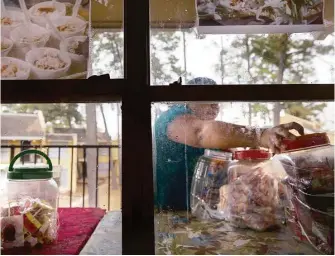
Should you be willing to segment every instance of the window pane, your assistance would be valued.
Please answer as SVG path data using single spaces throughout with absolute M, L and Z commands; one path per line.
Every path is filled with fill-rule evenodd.
M 46 153 L 52 161 L 54 168 L 54 177 L 60 190 L 59 207 L 98 207 L 110 211 L 121 210 L 121 150 L 120 146 L 121 136 L 120 124 L 121 120 L 120 103 L 87 104 L 63 103 L 60 104 L 18 104 L 2 105 L 1 121 L 1 164 L 2 180 L 6 178 L 6 173 L 11 159 L 23 149 L 35 148 Z M 44 160 L 37 156 L 32 156 L 18 160 L 18 165 L 33 165 L 45 164 Z M 92 145 L 89 149 L 84 145 Z
M 261 6 L 257 0 L 246 3 L 242 1 L 172 1 L 160 0 L 151 2 L 151 80 L 153 85 L 166 85 L 173 82 L 182 76 L 184 85 L 198 83 L 192 79 L 199 77 L 207 77 L 212 79 L 218 84 L 271 84 L 320 83 L 333 83 L 334 58 L 334 35 L 330 29 L 325 32 L 319 31 L 324 29 L 323 23 L 328 24 L 334 20 L 330 18 L 328 12 L 322 13 L 323 1 L 306 1 L 297 7 L 296 13 L 287 14 L 292 6 L 284 1 L 267 1 L 268 6 Z M 165 10 L 153 8 L 159 2 L 165 6 Z M 157 17 L 160 13 L 162 18 L 156 23 Z M 280 27 L 273 23 L 281 23 Z M 331 1 L 326 1 L 328 7 Z M 261 11 L 259 18 L 257 10 Z M 281 7 L 274 7 L 274 3 Z M 199 19 L 199 25 L 195 20 Z
M 256 103 L 230 102 L 172 102 L 154 104 L 152 110 L 155 199 L 155 236 L 156 254 L 259 254 L 313 254 L 328 253 L 333 250 L 332 240 L 322 240 L 321 237 L 332 237 L 333 231 L 332 224 L 327 225 L 326 216 L 331 216 L 334 207 L 333 194 L 328 194 L 328 202 L 318 194 L 312 184 L 320 183 L 319 192 L 327 187 L 326 183 L 321 183 L 330 177 L 329 193 L 333 193 L 333 182 L 334 150 L 333 146 L 316 147 L 314 137 L 312 141 L 313 147 L 301 153 L 295 158 L 293 153 L 277 154 L 272 157 L 268 149 L 277 143 L 275 149 L 286 142 L 282 136 L 288 136 L 287 131 L 298 136 L 298 131 L 289 128 L 304 128 L 304 134 L 326 133 L 330 141 L 330 145 L 334 145 L 334 102 L 282 102 L 278 103 L 260 102 Z M 253 149 L 258 148 L 262 149 L 255 155 L 242 157 L 239 151 Z M 295 176 L 290 171 L 290 166 L 281 159 L 295 159 Z M 304 197 L 307 193 L 324 201 L 320 205 Z M 322 178 L 316 176 L 318 165 L 325 173 Z M 301 226 L 313 245 L 301 235 Z M 281 124 L 281 129 L 264 130 Z M 317 221 L 314 214 L 317 210 L 320 215 Z M 318 224 L 312 229 L 310 223 Z M 330 224 L 334 217 L 329 217 Z M 292 126 L 286 124 L 297 122 Z M 299 137 L 298 145 L 303 137 Z
M 123 33 L 121 28 L 123 12 L 121 0 L 116 5 L 111 5 L 110 1 L 96 1 L 64 0 L 55 2 L 51 1 L 34 0 L 24 1 L 24 6 L 20 6 L 19 0 L 4 0 L 1 15 L 2 38 L 1 43 L 1 79 L 83 79 L 96 74 L 111 74 L 111 78 L 123 78 L 123 54 Z M 113 34 L 104 32 L 114 29 Z M 91 23 L 88 22 L 91 14 Z M 115 18 L 110 22 L 111 16 Z M 77 15 L 72 13 L 77 11 Z

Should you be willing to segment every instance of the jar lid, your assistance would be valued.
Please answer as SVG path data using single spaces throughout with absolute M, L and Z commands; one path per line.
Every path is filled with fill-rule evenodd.
M 20 180 L 41 179 L 48 179 L 52 178 L 52 171 L 53 167 L 51 161 L 48 156 L 44 153 L 40 151 L 36 150 L 26 150 L 21 152 L 14 157 L 10 163 L 7 175 L 7 178 L 11 180 Z M 22 165 L 18 167 L 14 167 L 15 162 L 21 157 L 28 154 L 36 154 L 41 156 L 45 158 L 47 162 L 47 165 L 43 166 L 39 166 L 37 167 L 33 165 L 32 166 Z
M 270 159 L 271 157 L 271 153 L 267 151 L 263 150 L 253 149 L 251 149 L 249 150 L 235 151 L 234 154 L 233 159 L 236 160 L 247 160 L 264 159 Z
M 326 133 L 312 133 L 314 134 L 309 134 L 296 137 L 296 139 L 295 140 L 283 139 L 282 143 L 285 147 L 285 152 L 288 151 L 298 150 L 313 147 L 321 146 L 330 144 L 330 141 Z

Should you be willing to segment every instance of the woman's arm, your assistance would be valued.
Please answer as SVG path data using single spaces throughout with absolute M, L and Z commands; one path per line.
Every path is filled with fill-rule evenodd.
M 260 147 L 258 146 L 269 148 L 275 153 L 279 153 L 282 149 L 281 142 L 283 138 L 295 139 L 296 137 L 288 131 L 294 129 L 302 135 L 305 132 L 302 126 L 294 122 L 286 124 L 282 124 L 273 128 L 265 129 L 244 126 L 227 123 L 219 121 L 213 121 L 201 120 L 193 115 L 183 115 L 178 117 L 170 123 L 167 129 L 167 134 L 170 139 L 176 142 L 185 144 L 191 146 L 201 148 L 224 149 L 240 147 Z
M 217 121 L 212 120 L 210 121 L 199 119 L 193 115 L 184 115 L 178 117 L 172 122 L 168 126 L 167 134 L 170 139 L 176 142 L 186 144 L 190 146 L 202 148 L 223 149 L 239 147 L 255 147 L 259 146 L 260 136 L 264 129 L 259 129 Z

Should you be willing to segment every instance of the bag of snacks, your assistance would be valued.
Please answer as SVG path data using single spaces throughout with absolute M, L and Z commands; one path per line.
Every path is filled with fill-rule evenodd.
M 243 228 L 250 228 L 259 231 L 263 231 L 279 225 L 282 221 L 283 214 L 281 213 L 282 208 L 280 204 L 280 193 L 282 193 L 282 186 L 279 178 L 264 169 L 263 166 L 258 166 L 247 174 L 241 176 L 231 183 L 229 185 L 228 201 L 227 208 L 228 220 L 235 226 Z
M 7 207 L 3 207 L 1 214 L 1 244 L 4 249 L 27 246 L 32 247 L 36 246 L 38 244 L 42 244 L 49 243 L 55 240 L 57 236 L 57 231 L 58 227 L 57 222 L 57 212 L 53 207 L 46 202 L 39 199 L 28 199 L 23 200 L 18 203 L 9 203 Z

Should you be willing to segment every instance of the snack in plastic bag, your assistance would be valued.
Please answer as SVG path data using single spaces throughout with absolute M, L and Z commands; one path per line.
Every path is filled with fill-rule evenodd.
M 38 199 L 27 199 L 16 203 L 10 203 L 8 208 L 2 208 L 1 217 L 1 244 L 4 249 L 8 248 L 28 246 L 33 247 L 38 244 L 50 243 L 56 239 L 58 226 L 57 223 L 57 214 L 54 208 L 47 203 Z
M 259 231 L 263 231 L 279 225 L 282 219 L 278 214 L 280 209 L 279 190 L 281 185 L 278 179 L 272 174 L 267 172 L 261 167 L 257 167 L 248 174 L 241 176 L 229 185 L 228 208 L 227 206 L 228 216 L 228 220 L 230 220 L 233 225 L 243 228 L 247 227 Z

